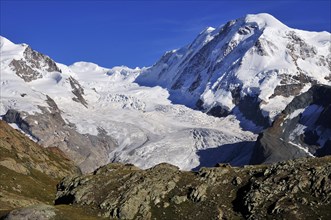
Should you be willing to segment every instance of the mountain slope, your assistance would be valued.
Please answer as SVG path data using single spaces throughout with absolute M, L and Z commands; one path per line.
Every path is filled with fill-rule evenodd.
M 79 207 L 63 206 L 54 206 L 54 202 L 56 190 L 56 185 L 63 177 L 80 174 L 79 168 L 74 165 L 74 163 L 67 158 L 62 151 L 55 147 L 45 148 L 35 143 L 19 131 L 14 129 L 3 121 L 0 121 L 0 219 L 12 220 L 21 219 L 57 219 L 61 220 L 80 219 L 100 219 L 94 211 L 87 211 Z
M 67 159 L 61 151 L 56 148 L 51 148 L 45 149 L 30 140 L 18 131 L 16 131 L 3 121 L 0 121 L 0 168 L 1 172 L 0 185 L 0 202 L 1 212 L 29 205 L 44 203 L 52 204 L 53 200 L 54 187 L 59 180 L 67 175 L 79 173 L 77 169 L 72 162 Z
M 149 219 L 178 219 L 249 218 L 253 219 L 268 218 L 297 219 L 330 219 L 330 186 L 331 158 L 303 158 L 271 165 L 247 166 L 240 168 L 222 164 L 212 168 L 202 168 L 197 172 L 180 171 L 178 167 L 168 164 L 161 164 L 146 170 L 142 170 L 130 164 L 111 163 L 98 169 L 94 172 L 84 175 L 77 173 L 77 168 L 55 148 L 44 149 L 2 121 L 0 121 L 0 168 L 1 172 L 0 185 L 0 219 L 90 219 L 134 219 L 138 218 Z M 63 175 L 67 176 L 60 181 Z M 58 181 L 57 190 L 55 185 Z
M 330 109 L 331 103 L 330 99 L 331 95 L 331 87 L 323 85 L 315 85 L 305 93 L 295 97 L 274 122 L 272 126 L 264 131 L 259 137 L 255 146 L 254 152 L 251 159 L 251 163 L 255 164 L 276 162 L 295 158 L 311 156 L 321 156 L 330 155 L 331 151 L 331 115 Z
M 331 50 L 330 33 L 324 32 L 319 33 L 302 31 L 289 28 L 270 15 L 266 14 L 251 15 L 231 21 L 218 28 L 208 28 L 204 31 L 189 45 L 180 49 L 168 52 L 152 67 L 144 71 L 136 80 L 139 84 L 151 86 L 159 85 L 170 90 L 170 99 L 176 103 L 180 103 L 192 107 L 197 107 L 215 116 L 225 116 L 231 113 L 238 114 L 238 109 L 245 118 L 250 120 L 259 126 L 266 127 L 286 106 L 295 96 L 305 91 L 312 85 L 317 83 L 330 85 L 331 57 Z

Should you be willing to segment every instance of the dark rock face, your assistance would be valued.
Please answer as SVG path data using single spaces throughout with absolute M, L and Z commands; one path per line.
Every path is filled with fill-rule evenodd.
M 206 112 L 209 116 L 210 115 L 217 117 L 225 117 L 229 115 L 230 113 L 231 112 L 223 107 L 219 106 L 216 106 L 212 108 Z
M 72 77 L 69 77 L 69 82 L 73 90 L 72 91 L 72 92 L 76 97 L 73 98 L 73 101 L 80 103 L 87 108 L 88 103 L 87 102 L 84 98 L 83 96 L 84 94 L 84 90 L 77 80 Z
M 25 61 L 21 60 L 16 60 L 14 59 L 10 64 L 11 67 L 15 70 L 17 75 L 22 78 L 25 82 L 29 82 L 33 80 L 35 80 L 39 78 L 42 78 L 42 74 L 39 72 L 33 69 L 28 65 L 27 65 Z
M 47 56 L 40 53 L 36 51 L 32 50 L 32 48 L 28 46 L 23 53 L 24 59 L 19 60 L 15 60 L 15 58 L 10 64 L 10 65 L 19 77 L 21 77 L 25 82 L 29 82 L 35 80 L 39 78 L 42 78 L 42 71 L 52 72 L 56 71 L 57 72 L 61 72 L 61 71 L 57 66 L 55 62 Z
M 114 149 L 116 145 L 110 136 L 100 127 L 98 135 L 82 134 L 78 133 L 74 125 L 69 122 L 68 123 L 61 117 L 61 112 L 55 102 L 51 98 L 47 96 L 47 102 L 49 106 L 48 108 L 43 107 L 39 107 L 43 113 L 37 113 L 32 115 L 14 110 L 9 110 L 3 118 L 7 123 L 16 123 L 22 130 L 31 135 L 38 141 L 38 143 L 45 147 L 58 147 L 71 159 L 77 164 L 84 173 L 92 171 L 100 166 L 105 165 L 108 161 L 108 154 Z
M 328 155 L 331 155 L 331 140 L 328 140 L 325 144 L 323 148 L 321 148 L 316 151 L 316 156 L 321 157 Z
M 3 116 L 3 120 L 7 122 L 8 123 L 13 123 L 17 124 L 19 128 L 23 130 L 26 134 L 28 134 L 37 139 L 37 138 L 32 135 L 32 132 L 30 128 L 30 125 L 22 118 L 21 113 L 13 109 L 9 109 L 6 114 Z
M 245 118 L 251 121 L 258 126 L 265 128 L 268 126 L 269 126 L 269 118 L 264 116 L 263 115 L 261 110 L 259 106 L 261 101 L 259 101 L 257 97 L 247 96 L 246 96 L 240 100 L 238 104 L 238 108 Z
M 331 164 L 330 157 L 323 158 L 303 158 L 293 161 L 282 162 L 271 166 L 246 166 L 242 168 L 237 168 L 224 164 L 220 164 L 214 168 L 201 168 L 197 173 L 180 171 L 177 167 L 167 164 L 161 164 L 146 170 L 142 170 L 131 165 L 115 164 L 110 164 L 101 168 L 90 174 L 64 178 L 57 186 L 56 204 L 71 204 L 75 206 L 82 206 L 88 209 L 98 210 L 102 216 L 118 219 L 235 219 L 313 219 L 319 217 L 326 220 L 331 217 L 330 209 L 331 205 Z
M 328 144 L 331 142 L 331 114 L 330 110 L 331 100 L 331 87 L 324 85 L 315 85 L 308 91 L 294 98 L 292 101 L 278 117 L 273 123 L 273 125 L 261 134 L 258 139 L 255 148 L 251 161 L 252 164 L 267 163 L 271 163 L 286 160 L 313 155 L 320 156 L 326 155 L 329 150 Z M 295 111 L 300 111 L 301 113 L 295 113 Z M 308 149 L 306 151 L 302 150 L 302 148 Z

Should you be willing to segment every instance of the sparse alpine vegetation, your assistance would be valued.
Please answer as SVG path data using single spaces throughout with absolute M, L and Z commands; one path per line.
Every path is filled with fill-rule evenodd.
M 202 168 L 197 172 L 190 172 L 180 171 L 177 167 L 167 164 L 161 164 L 146 170 L 142 170 L 132 165 L 116 164 L 110 164 L 101 168 L 90 174 L 66 178 L 59 183 L 55 203 L 60 204 L 72 204 L 79 207 L 92 208 L 98 210 L 101 216 L 119 219 L 318 219 L 329 219 L 331 215 L 331 157 L 324 158 L 316 159 L 301 158 L 297 160 L 284 162 L 266 166 L 248 166 L 241 168 L 220 164 L 214 168 Z

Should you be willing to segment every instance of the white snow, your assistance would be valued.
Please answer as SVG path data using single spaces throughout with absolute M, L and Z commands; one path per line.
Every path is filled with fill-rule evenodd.
M 289 115 L 287 115 L 289 116 L 284 119 L 292 119 L 298 116 L 300 115 L 298 114 L 300 114 L 306 109 L 298 109 L 296 110 Z
M 316 157 L 308 151 L 308 149 L 300 145 L 296 144 L 292 142 L 290 142 L 288 143 L 294 146 L 308 154 L 309 156 L 314 157 Z

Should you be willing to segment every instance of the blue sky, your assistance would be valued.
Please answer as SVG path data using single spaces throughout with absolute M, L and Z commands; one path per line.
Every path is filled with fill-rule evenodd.
M 165 51 L 175 49 L 190 43 L 200 31 L 209 26 L 216 27 L 232 19 L 242 17 L 247 14 L 266 12 L 271 14 L 290 27 L 314 31 L 331 31 L 330 0 L 321 0 L 309 1 L 305 0 L 293 1 L 262 0 L 256 1 L 164 1 L 101 1 L 75 0 L 67 1 L 63 0 L 55 1 L 9 1 L 1 0 L 1 35 L 16 43 L 27 43 L 34 49 L 48 55 L 56 61 L 69 65 L 77 61 L 86 61 L 93 62 L 105 67 L 111 67 L 117 65 L 126 65 L 130 67 L 143 66 L 149 66 L 156 62 Z

